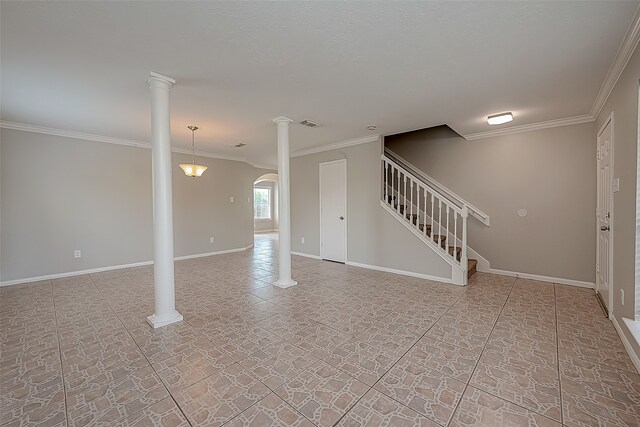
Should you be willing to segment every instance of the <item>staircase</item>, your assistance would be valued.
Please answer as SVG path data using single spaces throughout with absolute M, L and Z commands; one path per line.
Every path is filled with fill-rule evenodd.
M 460 285 L 466 285 L 469 278 L 476 272 L 477 260 L 467 258 L 467 220 L 469 216 L 469 208 L 465 205 L 461 206 L 439 193 L 436 189 L 417 177 L 388 156 L 383 153 L 382 157 L 383 175 L 383 190 L 381 205 L 420 239 L 452 266 L 452 283 Z

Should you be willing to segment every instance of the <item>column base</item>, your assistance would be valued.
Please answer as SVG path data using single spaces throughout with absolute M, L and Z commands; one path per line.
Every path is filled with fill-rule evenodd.
M 167 315 L 159 316 L 155 314 L 147 317 L 147 321 L 154 329 L 162 327 L 171 324 L 182 321 L 183 320 L 183 316 L 175 310 L 173 312 Z
M 288 288 L 297 285 L 297 282 L 291 279 L 286 280 L 282 280 L 280 279 L 275 282 L 274 283 L 273 285 L 280 288 Z

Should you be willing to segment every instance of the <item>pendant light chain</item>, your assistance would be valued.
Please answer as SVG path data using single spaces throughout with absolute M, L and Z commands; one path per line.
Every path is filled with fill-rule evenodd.
M 192 129 L 192 161 L 194 165 L 195 163 L 195 138 L 194 133 L 195 135 L 195 129 Z
M 187 128 L 190 129 L 192 133 L 192 162 L 195 166 L 195 131 L 199 129 L 197 126 L 191 125 Z
M 179 164 L 180 168 L 184 171 L 185 175 L 192 177 L 198 177 L 202 175 L 207 169 L 207 167 L 203 165 L 199 165 L 195 163 L 195 131 L 199 129 L 197 126 L 191 125 L 186 127 L 192 132 L 192 164 Z

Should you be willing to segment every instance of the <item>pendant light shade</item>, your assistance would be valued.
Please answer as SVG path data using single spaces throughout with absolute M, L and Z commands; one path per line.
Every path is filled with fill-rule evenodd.
M 199 129 L 198 127 L 194 126 L 188 126 L 188 128 L 192 133 L 192 163 L 179 164 L 180 167 L 187 176 L 194 177 L 198 177 L 202 175 L 207 169 L 207 167 L 202 165 L 195 164 L 195 131 Z
M 208 167 L 201 165 L 197 165 L 192 163 L 190 164 L 179 164 L 180 168 L 184 171 L 185 175 L 192 177 L 198 177 L 202 175 L 207 168 Z

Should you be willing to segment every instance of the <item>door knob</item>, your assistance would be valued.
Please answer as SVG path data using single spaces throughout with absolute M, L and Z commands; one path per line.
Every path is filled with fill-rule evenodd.
M 344 220 L 344 217 L 342 216 L 339 217 L 340 220 Z
M 603 231 L 608 231 L 610 229 L 609 226 L 601 226 L 600 230 Z

